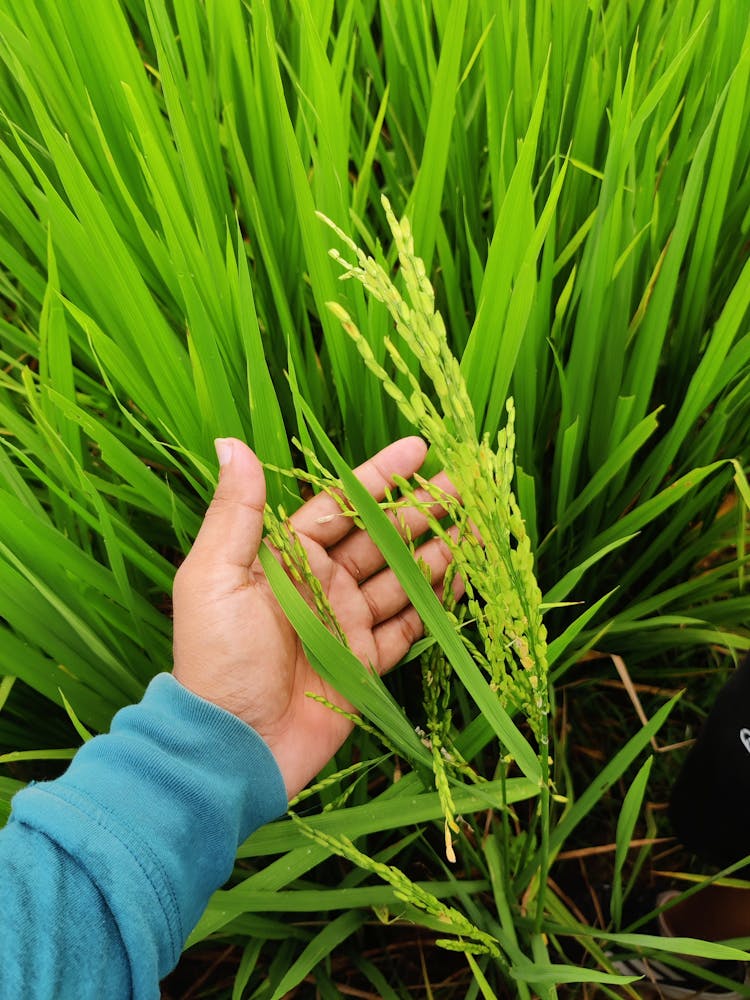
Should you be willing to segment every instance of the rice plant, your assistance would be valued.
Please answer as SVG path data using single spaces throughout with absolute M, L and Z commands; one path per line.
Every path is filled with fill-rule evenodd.
M 169 595 L 175 567 L 193 539 L 216 478 L 211 439 L 232 434 L 248 439 L 267 466 L 271 534 L 283 546 L 283 514 L 300 504 L 300 485 L 340 486 L 421 612 L 428 636 L 386 686 L 374 676 L 349 698 L 363 716 L 352 738 L 289 819 L 258 832 L 242 847 L 233 883 L 217 894 L 189 943 L 236 942 L 243 951 L 231 996 L 281 997 L 308 984 L 326 998 L 347 984 L 388 998 L 427 988 L 436 996 L 575 995 L 591 983 L 605 996 L 614 984 L 610 954 L 665 945 L 622 924 L 623 901 L 653 855 L 628 843 L 656 834 L 647 807 L 662 764 L 647 765 L 650 740 L 668 718 L 674 698 L 649 694 L 644 724 L 626 709 L 623 742 L 591 772 L 564 729 L 568 684 L 587 684 L 602 730 L 613 705 L 599 681 L 616 677 L 606 656 L 619 656 L 636 682 L 669 691 L 750 646 L 746 572 L 750 403 L 749 132 L 750 15 L 744 5 L 688 0 L 536 3 L 368 0 L 117 0 L 6 0 L 0 11 L 0 510 L 0 750 L 5 751 L 0 810 L 35 767 L 70 756 L 85 730 L 99 730 L 170 661 Z M 445 465 L 463 498 L 431 527 L 452 546 L 469 600 L 443 608 L 384 511 L 357 485 L 350 468 L 395 437 L 417 431 L 431 444 L 430 473 Z M 567 856 L 584 831 L 609 829 L 611 897 L 600 920 L 588 920 L 559 887 Z M 352 657 L 272 558 L 266 570 L 322 673 L 345 686 Z M 721 954 L 721 946 L 679 941 L 677 955 Z M 408 927 L 423 928 L 423 963 L 405 943 Z M 618 811 L 606 802 L 614 785 L 625 803 Z M 414 494 L 403 482 L 391 509 Z

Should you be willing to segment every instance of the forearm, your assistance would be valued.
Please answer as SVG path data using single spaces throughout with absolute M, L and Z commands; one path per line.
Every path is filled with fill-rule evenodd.
M 133 997 L 129 958 L 115 921 L 103 897 L 89 876 L 65 851 L 38 831 L 14 821 L 0 835 L 0 956 L 0 995 L 6 997 L 27 997 L 31 1000 L 73 1000 L 79 998 L 110 997 Z M 158 996 L 154 991 L 143 996 Z
M 172 677 L 161 675 L 151 685 L 142 703 L 117 713 L 109 736 L 97 737 L 80 750 L 66 774 L 57 781 L 33 786 L 15 797 L 9 826 L 0 836 L 0 864 L 5 875 L 0 886 L 0 995 L 42 998 L 132 997 L 143 1000 L 159 997 L 158 982 L 177 963 L 183 944 L 214 890 L 229 876 L 237 846 L 254 829 L 285 811 L 284 784 L 268 748 L 252 730 L 235 717 L 185 691 Z

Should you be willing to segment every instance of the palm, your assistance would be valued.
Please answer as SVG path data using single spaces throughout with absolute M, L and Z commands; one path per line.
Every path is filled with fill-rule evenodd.
M 317 674 L 307 658 L 300 640 L 277 601 L 260 565 L 257 561 L 253 568 L 254 585 L 242 595 L 244 606 L 242 617 L 254 626 L 255 644 L 259 633 L 264 635 L 263 645 L 269 658 L 275 655 L 279 668 L 264 675 L 264 704 L 259 718 L 247 719 L 273 749 L 283 744 L 292 758 L 299 760 L 310 773 L 303 783 L 319 771 L 341 745 L 352 728 L 350 720 L 308 696 L 317 696 L 350 713 L 353 707 Z M 324 549 L 305 536 L 299 536 L 305 546 L 313 571 L 323 585 L 337 620 L 347 636 L 350 646 L 361 661 L 381 670 L 378 647 L 373 634 L 376 622 L 356 580 L 329 556 Z

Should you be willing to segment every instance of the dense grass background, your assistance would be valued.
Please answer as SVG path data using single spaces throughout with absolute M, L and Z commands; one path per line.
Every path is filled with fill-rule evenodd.
M 477 431 L 496 437 L 511 393 L 517 410 L 516 490 L 535 552 L 546 603 L 577 602 L 548 612 L 551 675 L 561 692 L 553 720 L 556 803 L 548 820 L 537 810 L 538 786 L 499 767 L 488 684 L 470 696 L 456 683 L 453 706 L 457 744 L 492 787 L 457 783 L 453 794 L 468 825 L 452 868 L 441 859 L 441 808 L 415 739 L 399 747 L 416 768 L 394 784 L 394 760 L 371 735 L 360 732 L 330 770 L 373 760 L 352 777 L 333 780 L 304 806 L 316 828 L 351 837 L 367 855 L 393 861 L 502 942 L 503 961 L 457 956 L 443 991 L 437 988 L 446 960 L 430 945 L 419 974 L 440 996 L 502 995 L 512 965 L 516 991 L 551 995 L 574 966 L 607 967 L 601 941 L 560 893 L 539 894 L 555 854 L 584 836 L 618 839 L 620 872 L 647 791 L 644 755 L 670 688 L 750 647 L 746 565 L 750 400 L 749 130 L 750 16 L 745 6 L 689 0 L 534 3 L 281 0 L 4 1 L 0 8 L 0 428 L 0 619 L 0 747 L 20 753 L 71 747 L 78 739 L 66 712 L 97 731 L 170 662 L 169 594 L 173 570 L 195 533 L 215 478 L 212 437 L 244 436 L 271 465 L 305 464 L 290 438 L 327 452 L 302 415 L 302 398 L 349 466 L 410 428 L 325 303 L 342 301 L 385 366 L 388 312 L 352 281 L 343 287 L 327 250 L 335 238 L 314 214 L 321 210 L 388 267 L 395 258 L 379 195 L 409 217 L 477 415 Z M 325 998 L 342 979 L 386 997 L 414 995 L 402 925 L 372 929 L 371 918 L 402 913 L 393 891 L 285 822 L 255 835 L 243 850 L 236 888 L 219 895 L 193 940 L 216 933 L 245 947 L 234 996 L 281 996 L 307 978 Z M 650 729 L 616 693 L 608 702 L 596 684 L 617 675 L 602 653 L 618 655 L 634 680 L 649 683 Z M 592 736 L 598 779 L 564 725 L 584 703 L 601 726 Z M 405 669 L 391 685 L 413 725 L 423 719 L 420 686 Z M 396 728 L 396 703 L 377 694 L 362 709 L 387 731 Z M 699 682 L 674 730 L 698 719 L 716 682 Z M 295 508 L 294 481 L 269 472 L 270 499 Z M 511 823 L 500 808 L 503 794 L 531 800 Z M 633 787 L 625 816 L 601 796 L 615 782 L 621 796 Z M 0 780 L 4 799 L 29 772 L 16 770 Z M 552 931 L 577 927 L 587 952 Z M 542 924 L 529 925 L 527 905 L 541 898 Z M 615 716 L 621 739 L 608 744 L 601 732 Z M 409 908 L 407 918 L 429 929 L 435 918 Z M 552 837 L 550 858 L 537 853 L 542 828 Z M 670 767 L 661 756 L 654 770 L 663 790 Z M 326 659 L 333 676 L 347 668 L 335 655 Z M 611 856 L 601 880 L 618 883 Z

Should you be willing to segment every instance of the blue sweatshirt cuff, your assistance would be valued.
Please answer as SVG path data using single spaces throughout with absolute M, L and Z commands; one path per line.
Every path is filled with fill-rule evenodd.
M 237 848 L 255 829 L 286 812 L 287 800 L 284 783 L 273 755 L 261 737 L 238 718 L 189 692 L 170 675 L 162 674 L 153 679 L 140 704 L 123 709 L 114 717 L 110 734 L 92 739 L 79 750 L 66 773 L 54 782 L 35 784 L 14 797 L 11 822 L 22 823 L 42 833 L 76 860 L 100 891 L 115 920 L 129 956 L 135 996 L 150 995 L 156 970 L 160 979 L 176 964 L 187 936 L 197 922 L 211 894 L 230 877 Z

